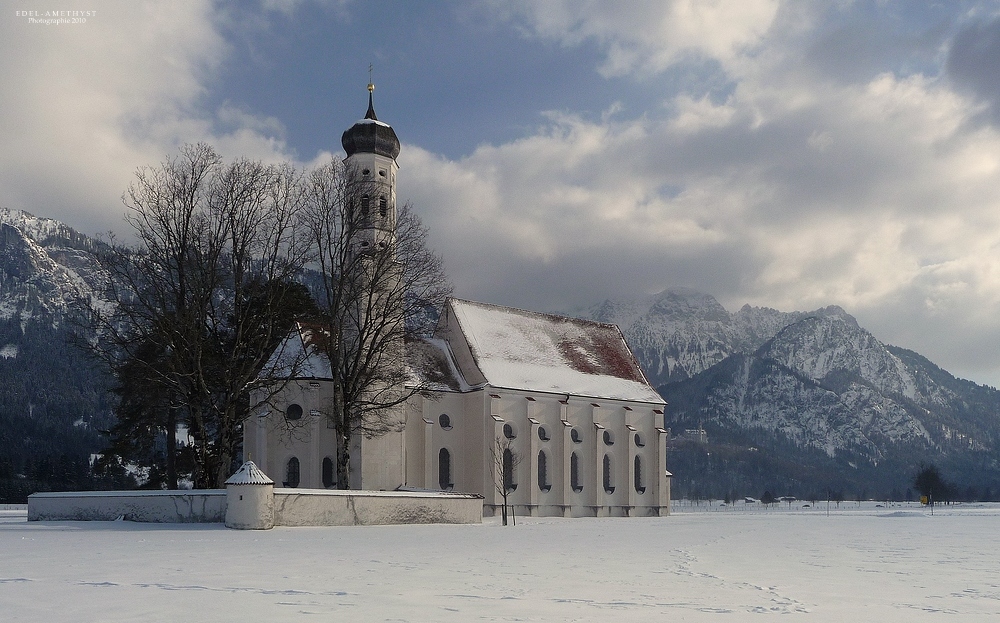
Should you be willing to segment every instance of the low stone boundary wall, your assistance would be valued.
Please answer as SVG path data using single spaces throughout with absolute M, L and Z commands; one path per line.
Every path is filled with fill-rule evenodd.
M 159 523 L 212 523 L 225 521 L 226 507 L 226 490 L 209 490 L 48 492 L 31 494 L 28 499 L 28 521 L 112 521 L 120 518 L 128 521 Z
M 367 525 L 447 523 L 457 524 L 481 523 L 483 515 L 483 499 L 480 495 L 442 492 L 310 490 L 283 488 L 274 490 L 275 525 L 296 526 Z
M 283 488 L 274 490 L 274 526 L 318 526 L 438 523 L 481 523 L 483 514 L 483 498 L 479 495 L 442 492 L 313 490 Z M 128 521 L 162 523 L 222 523 L 226 521 L 227 491 L 219 490 L 151 491 L 52 492 L 31 494 L 28 500 L 28 521 L 112 521 L 120 518 Z

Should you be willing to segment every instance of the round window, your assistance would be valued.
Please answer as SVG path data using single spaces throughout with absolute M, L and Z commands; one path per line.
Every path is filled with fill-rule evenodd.
M 640 433 L 636 432 L 634 436 L 634 442 L 637 447 L 644 447 L 645 445 L 645 441 Z
M 612 432 L 608 430 L 604 430 L 603 435 L 603 440 L 606 445 L 610 446 L 614 444 L 614 436 Z
M 540 426 L 538 429 L 538 436 L 541 441 L 548 441 L 550 438 L 548 432 L 544 426 Z
M 451 430 L 452 426 L 450 418 L 447 414 L 441 414 L 439 417 L 439 423 L 441 427 L 445 430 Z
M 508 439 L 515 439 L 517 435 L 516 430 L 513 425 L 509 423 L 505 423 L 503 427 L 503 432 L 504 436 Z
M 285 414 L 286 420 L 297 420 L 301 418 L 303 414 L 303 410 L 301 406 L 297 404 L 291 404 L 286 408 Z
M 571 439 L 574 443 L 582 443 L 583 440 L 580 432 L 577 428 L 573 428 L 570 433 Z

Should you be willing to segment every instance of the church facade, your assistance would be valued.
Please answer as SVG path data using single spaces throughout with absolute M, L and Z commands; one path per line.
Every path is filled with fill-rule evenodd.
M 405 473 L 409 487 L 474 492 L 483 495 L 487 515 L 497 511 L 503 503 L 502 490 L 508 490 L 507 501 L 519 515 L 556 516 L 653 516 L 669 514 L 670 485 L 665 450 L 668 433 L 662 428 L 664 403 L 645 378 L 618 328 L 614 325 L 454 299 L 447 302 L 434 337 L 410 347 L 410 359 L 422 373 L 432 375 L 435 391 L 417 395 L 407 403 L 405 433 Z
M 380 437 L 355 436 L 351 453 L 351 489 L 418 489 L 482 494 L 485 514 L 493 514 L 503 505 L 503 491 L 517 515 L 564 516 L 656 516 L 669 514 L 670 482 L 666 466 L 667 431 L 662 428 L 664 403 L 645 378 L 618 328 L 613 325 L 449 298 L 433 336 L 406 344 L 405 357 L 414 386 L 422 389 L 390 415 L 399 424 Z M 244 453 L 275 480 L 275 487 L 336 488 L 336 434 L 326 413 L 332 400 L 330 364 L 314 346 L 323 328 L 300 324 L 282 348 L 302 355 L 306 363 L 264 409 L 244 423 Z M 368 244 L 392 244 L 399 140 L 390 126 L 376 119 L 370 96 L 368 115 L 343 134 L 348 164 L 376 181 L 371 208 L 381 214 L 383 226 L 373 231 Z

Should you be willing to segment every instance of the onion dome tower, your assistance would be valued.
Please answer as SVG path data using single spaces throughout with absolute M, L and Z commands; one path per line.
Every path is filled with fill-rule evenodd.
M 378 120 L 373 105 L 374 84 L 370 82 L 368 86 L 369 96 L 368 109 L 364 118 L 357 122 L 342 134 L 342 145 L 347 155 L 345 162 L 350 173 L 359 184 L 361 219 L 367 235 L 360 237 L 361 252 L 373 245 L 394 247 L 396 221 L 396 197 L 395 180 L 398 169 L 396 158 L 400 151 L 400 143 L 392 127 L 388 124 Z

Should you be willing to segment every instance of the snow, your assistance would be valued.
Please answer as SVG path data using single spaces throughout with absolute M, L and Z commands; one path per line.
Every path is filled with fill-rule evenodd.
M 270 375 L 281 376 L 292 376 L 299 379 L 332 379 L 332 368 L 328 357 L 315 346 L 316 335 L 324 330 L 317 325 L 312 325 L 298 321 L 295 327 L 281 343 L 271 356 L 261 373 L 261 378 L 265 378 Z
M 15 344 L 7 344 L 0 348 L 0 358 L 8 359 L 17 357 L 19 350 L 18 346 Z M 1 313 L 0 317 L 3 317 Z
M 882 508 L 845 503 L 826 514 L 825 503 L 805 510 L 800 503 L 763 511 L 759 504 L 681 506 L 671 518 L 517 519 L 517 526 L 502 527 L 492 519 L 481 525 L 382 526 L 335 528 L 278 528 L 268 531 L 235 531 L 216 525 L 161 525 L 120 522 L 26 522 L 22 510 L 0 510 L 0 597 L 4 621 L 88 622 L 187 620 L 236 621 L 258 620 L 457 621 L 810 621 L 988 621 L 1000 614 L 1000 591 L 995 554 L 1000 544 L 1000 505 L 970 505 L 936 509 L 933 517 L 917 504 Z
M 253 461 L 246 461 L 240 468 L 240 469 L 226 480 L 226 485 L 273 485 L 274 481 L 261 471 Z
M 662 404 L 662 398 L 650 387 L 616 325 L 454 299 L 450 299 L 449 304 L 467 340 L 478 367 L 491 386 L 512 389 L 558 393 Z

